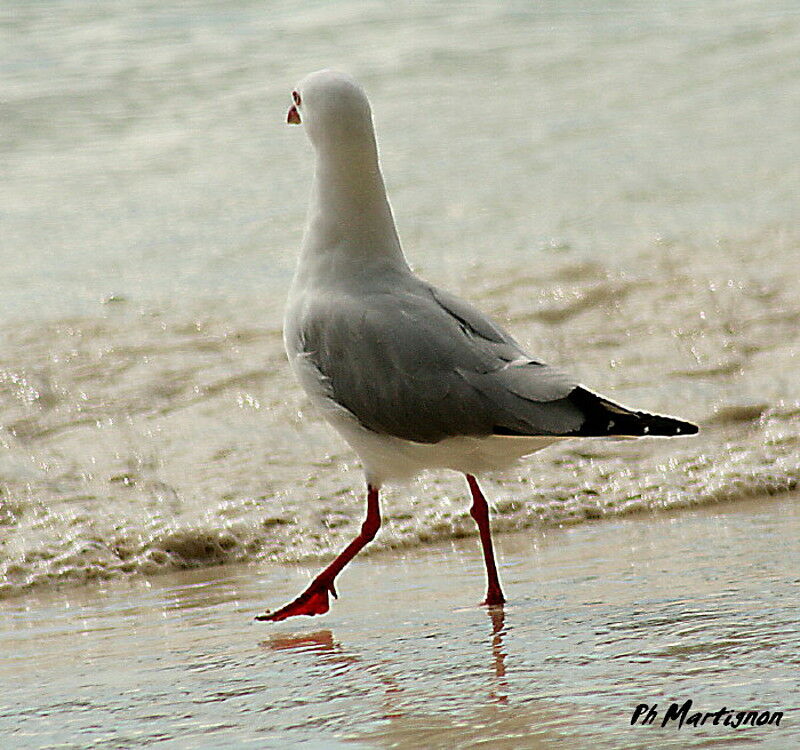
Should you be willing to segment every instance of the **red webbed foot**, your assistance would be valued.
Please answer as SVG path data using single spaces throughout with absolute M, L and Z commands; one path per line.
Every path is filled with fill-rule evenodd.
M 319 583 L 315 582 L 293 601 L 274 612 L 268 611 L 255 617 L 256 620 L 278 622 L 294 616 L 303 615 L 311 616 L 324 614 L 330 609 L 329 592 L 337 599 L 337 594 L 332 583 Z
M 360 550 L 374 538 L 380 525 L 379 490 L 370 484 L 368 488 L 367 507 L 367 517 L 362 525 L 360 533 L 356 537 L 311 583 L 305 591 L 293 601 L 273 613 L 268 611 L 256 617 L 255 620 L 278 622 L 297 615 L 313 616 L 326 613 L 329 609 L 329 593 L 338 598 L 333 583 L 336 577 Z

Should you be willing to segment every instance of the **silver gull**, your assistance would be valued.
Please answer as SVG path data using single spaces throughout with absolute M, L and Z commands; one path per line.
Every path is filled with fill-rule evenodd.
M 316 153 L 311 202 L 295 276 L 289 293 L 284 324 L 284 341 L 292 369 L 313 404 L 359 455 L 367 481 L 367 514 L 359 534 L 331 564 L 322 571 L 296 599 L 276 611 L 258 615 L 258 620 L 279 621 L 292 616 L 325 614 L 338 572 L 376 535 L 380 525 L 379 490 L 385 482 L 407 479 L 426 469 L 451 469 L 465 474 L 472 497 L 471 514 L 478 527 L 489 582 L 484 605 L 497 606 L 505 602 L 494 560 L 487 503 L 474 476 L 501 469 L 559 440 L 615 436 L 682 436 L 698 432 L 696 425 L 676 418 L 632 410 L 586 389 L 567 374 L 527 354 L 508 333 L 468 303 L 418 278 L 409 268 L 400 245 L 380 168 L 370 106 L 364 90 L 349 75 L 324 69 L 306 76 L 295 89 L 287 122 L 303 125 Z

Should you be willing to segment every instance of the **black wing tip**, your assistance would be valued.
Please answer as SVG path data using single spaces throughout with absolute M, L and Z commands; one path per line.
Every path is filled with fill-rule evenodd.
M 600 437 L 604 436 L 613 437 L 678 437 L 694 435 L 699 432 L 699 428 L 696 424 L 670 417 L 642 412 L 632 412 L 626 415 L 613 415 L 605 414 L 602 418 L 598 419 L 594 416 L 588 418 L 579 429 L 569 434 L 578 437 Z
M 585 417 L 579 429 L 568 432 L 556 434 L 539 433 L 535 434 L 502 425 L 495 425 L 491 433 L 498 436 L 525 437 L 543 437 L 548 436 L 561 438 L 574 437 L 680 437 L 694 435 L 700 431 L 697 424 L 673 417 L 632 410 L 610 401 L 580 387 L 573 390 L 567 397 Z
M 641 436 L 659 436 L 668 437 L 693 435 L 699 433 L 699 428 L 696 424 L 675 418 L 671 417 L 640 412 L 635 412 L 642 429 Z
M 693 435 L 699 432 L 699 425 L 673 417 L 631 410 L 614 403 L 579 386 L 567 397 L 585 414 L 585 420 L 579 429 L 571 434 L 575 436 L 592 437 L 606 436 L 655 437 L 672 437 Z
M 700 429 L 698 425 L 694 423 L 673 418 L 672 419 L 676 427 L 675 435 L 695 435 L 699 433 Z

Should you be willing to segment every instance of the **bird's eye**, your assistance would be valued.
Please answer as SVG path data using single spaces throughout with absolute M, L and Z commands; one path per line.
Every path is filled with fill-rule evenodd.
M 292 91 L 292 95 L 295 105 L 300 106 L 301 104 L 301 98 L 297 91 Z

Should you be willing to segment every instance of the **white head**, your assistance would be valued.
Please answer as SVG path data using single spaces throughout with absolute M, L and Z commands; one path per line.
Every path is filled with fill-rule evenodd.
M 318 151 L 349 153 L 366 149 L 372 154 L 376 150 L 370 105 L 365 92 L 357 82 L 346 74 L 327 69 L 309 74 L 300 82 L 292 93 L 294 103 L 287 114 L 287 123 L 292 124 L 303 124 L 312 143 Z
M 402 269 L 403 274 L 409 272 L 400 245 L 380 169 L 369 101 L 363 89 L 348 75 L 332 70 L 322 70 L 307 75 L 292 93 L 294 103 L 288 111 L 288 124 L 302 124 L 316 151 L 316 160 L 309 218 L 303 242 L 303 252 L 300 264 L 305 273 L 318 273 L 330 278 L 332 274 L 345 278 L 358 276 L 367 268 L 374 269 L 376 262 L 383 268 Z

